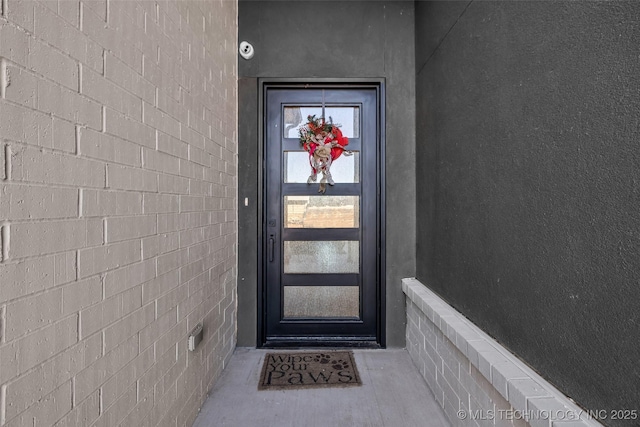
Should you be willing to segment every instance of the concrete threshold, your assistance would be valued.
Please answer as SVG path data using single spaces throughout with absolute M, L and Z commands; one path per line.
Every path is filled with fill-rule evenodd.
M 441 408 L 410 358 L 408 352 L 403 349 L 369 350 L 353 350 L 363 385 L 358 387 L 265 391 L 258 391 L 257 387 L 264 356 L 269 350 L 238 348 L 221 377 L 210 393 L 192 427 L 236 426 L 241 427 L 265 426 L 326 427 L 378 426 L 400 427 L 404 426 L 445 427 L 450 425 Z

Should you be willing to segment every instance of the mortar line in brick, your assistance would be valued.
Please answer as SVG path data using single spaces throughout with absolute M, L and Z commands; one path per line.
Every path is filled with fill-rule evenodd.
M 6 181 L 10 181 L 12 176 L 12 167 L 11 160 L 12 154 L 11 145 L 7 144 L 6 144 L 4 148 L 5 152 L 5 164 L 3 165 L 5 169 L 5 179 Z
M 76 401 L 76 392 L 75 387 L 76 383 L 75 379 L 77 378 L 73 377 L 71 379 L 71 407 L 72 409 L 76 407 L 77 406 Z
M 83 217 L 83 207 L 84 191 L 81 187 L 78 191 L 78 217 L 81 218 Z
M 10 223 L 4 223 L 1 229 L 2 251 L 2 262 L 6 262 L 9 258 L 10 240 Z
M 108 226 L 107 218 L 103 218 L 102 220 L 103 224 L 103 245 L 105 245 L 108 243 L 107 240 L 107 224 Z
M 64 222 L 68 223 L 73 222 L 78 223 L 81 221 L 88 221 L 88 218 L 80 218 L 76 215 L 72 216 L 57 217 L 45 218 L 40 218 L 36 219 L 24 218 L 13 220 L 8 224 L 19 225 L 44 224 L 49 223 L 53 225 Z M 70 248 L 62 250 L 33 255 L 28 255 L 20 257 L 20 259 L 37 258 L 43 256 L 63 253 L 75 250 L 77 248 Z M 96 247 L 97 245 L 92 245 L 90 246 L 82 246 L 82 248 Z M 47 188 L 49 187 L 43 186 L 41 188 Z M 98 246 L 103 246 L 100 243 Z M 11 258 L 16 259 L 15 256 Z M 15 185 L 21 185 L 21 183 Z
M 102 130 L 101 128 L 102 133 L 106 133 L 106 106 L 103 105 L 102 108 L 101 117 L 102 115 Z
M 1 57 L 0 58 L 0 98 L 5 99 L 6 97 L 6 89 L 9 83 L 7 73 L 7 62 L 5 58 Z
M 81 327 L 82 323 L 81 319 L 82 311 L 80 311 L 78 312 L 77 321 L 77 340 L 79 343 L 82 339 L 82 334 Z M 75 386 L 75 384 L 72 385 Z
M 79 7 L 78 17 L 79 29 L 80 32 L 83 32 L 83 28 L 84 12 L 84 3 L 82 2 L 80 2 Z
M 102 68 L 102 76 L 105 77 L 106 77 L 107 62 L 107 53 L 106 49 L 103 49 L 102 56 L 103 67 Z
M 83 78 L 83 65 L 80 61 L 78 64 L 78 91 L 81 95 L 83 92 L 83 88 L 82 84 Z
M 76 125 L 75 130 L 75 154 L 78 156 L 82 155 L 81 154 L 81 127 L 80 125 Z
M 6 393 L 7 385 L 5 384 L 0 387 L 0 426 L 4 425 L 6 422 Z
M 79 185 L 57 183 L 50 185 L 39 181 L 19 180 L 17 179 L 7 184 L 18 186 L 23 186 L 43 188 L 62 189 L 77 189 Z M 88 189 L 101 191 L 105 190 L 132 193 L 136 192 L 136 190 L 105 189 L 103 186 L 97 186 L 93 187 L 88 187 Z M 50 221 L 58 219 L 62 220 L 66 218 L 49 219 L 49 218 L 43 219 L 29 219 L 28 222 L 35 222 L 42 221 L 40 222 Z M 47 152 L 41 147 L 34 147 L 43 152 Z
M 6 333 L 6 306 L 2 306 L 1 308 L 0 306 L 0 344 L 6 343 L 6 337 L 5 339 Z

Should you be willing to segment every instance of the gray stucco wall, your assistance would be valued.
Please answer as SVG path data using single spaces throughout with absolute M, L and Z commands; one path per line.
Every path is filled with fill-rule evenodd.
M 636 2 L 416 2 L 417 136 L 417 277 L 587 409 L 640 409 L 640 309 L 640 148 L 640 5 Z M 627 425 L 607 418 L 605 424 Z
M 413 2 L 392 2 L 272 1 L 241 1 L 239 5 L 239 41 L 247 40 L 255 47 L 255 57 L 248 61 L 240 59 L 239 115 L 239 202 L 239 332 L 238 345 L 256 345 L 258 214 L 256 199 L 258 192 L 257 78 L 384 78 L 386 90 L 386 180 L 387 196 L 386 325 L 387 346 L 403 346 L 405 318 L 400 278 L 415 275 L 415 119 L 414 6 Z M 245 197 L 250 197 L 249 207 L 243 205 Z

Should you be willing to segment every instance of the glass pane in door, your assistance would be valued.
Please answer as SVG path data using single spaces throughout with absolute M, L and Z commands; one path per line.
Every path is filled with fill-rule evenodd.
M 359 196 L 284 196 L 284 224 L 285 228 L 359 228 Z
M 359 273 L 359 241 L 284 241 L 284 273 L 290 274 L 301 273 Z
M 284 107 L 284 119 L 283 136 L 286 138 L 299 138 L 299 127 L 307 123 L 307 119 L 309 115 L 314 115 L 317 117 L 322 117 L 322 106 L 316 106 L 306 107 L 304 106 L 293 106 L 289 107 Z
M 284 183 L 306 183 L 311 173 L 311 168 L 309 160 L 309 154 L 305 151 L 284 151 Z M 360 183 L 360 152 L 354 151 L 352 156 L 342 155 L 331 164 L 331 174 L 335 183 Z
M 360 108 L 356 106 L 327 106 L 325 109 L 325 116 L 327 120 L 331 119 L 333 123 L 340 126 L 340 129 L 343 135 L 350 138 L 359 138 L 360 134 Z
M 284 318 L 309 317 L 319 318 L 326 317 L 359 317 L 359 288 L 356 286 L 284 286 Z

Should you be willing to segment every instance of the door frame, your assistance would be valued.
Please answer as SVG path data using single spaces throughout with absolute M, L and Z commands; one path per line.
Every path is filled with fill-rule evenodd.
M 258 78 L 258 85 L 258 189 L 258 235 L 257 316 L 257 348 L 267 348 L 266 337 L 266 312 L 265 308 L 266 298 L 266 264 L 264 260 L 264 250 L 266 242 L 265 195 L 265 133 L 266 93 L 269 88 L 320 88 L 324 89 L 339 88 L 343 89 L 356 88 L 368 88 L 377 90 L 378 138 L 378 190 L 379 204 L 377 231 L 380 251 L 378 255 L 377 280 L 377 323 L 376 327 L 377 343 L 373 345 L 366 343 L 346 341 L 332 342 L 317 341 L 301 343 L 295 342 L 294 346 L 349 346 L 385 348 L 386 344 L 386 171 L 385 105 L 385 78 L 360 79 L 354 78 L 333 79 L 329 78 Z M 291 346 L 293 343 L 269 343 L 268 347 Z

